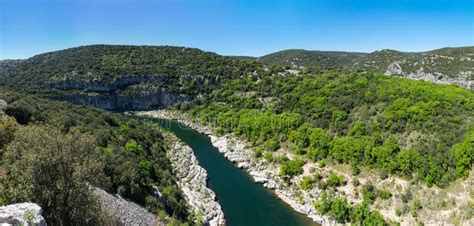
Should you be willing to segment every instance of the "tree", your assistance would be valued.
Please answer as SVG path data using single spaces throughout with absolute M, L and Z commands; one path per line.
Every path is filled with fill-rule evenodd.
M 14 135 L 14 131 L 15 133 L 17 127 L 15 121 L 11 118 L 3 115 L 3 114 L 0 110 L 0 150 L 12 140 L 13 140 Z
M 343 185 L 345 182 L 345 177 L 342 175 L 338 175 L 337 173 L 331 172 L 328 176 L 328 183 L 330 186 L 337 187 Z
M 302 173 L 303 169 L 302 168 L 305 162 L 301 159 L 297 159 L 293 160 L 288 160 L 283 162 L 280 167 L 280 175 L 293 177 L 294 176 Z
M 12 202 L 32 201 L 38 203 L 44 210 L 44 216 L 49 224 L 69 225 L 74 224 L 85 225 L 98 224 L 101 220 L 101 212 L 98 204 L 91 192 L 90 186 L 96 186 L 104 182 L 103 169 L 104 165 L 95 151 L 94 137 L 82 134 L 75 130 L 67 134 L 63 134 L 57 129 L 44 126 L 28 126 L 17 133 L 14 141 L 7 147 L 3 164 L 8 176 L 6 186 L 7 198 Z
M 350 206 L 348 203 L 346 198 L 344 197 L 339 196 L 334 199 L 334 201 L 331 206 L 330 215 L 336 219 L 339 223 L 343 223 L 347 221 L 349 219 L 350 213 Z
M 317 201 L 316 200 L 313 204 L 318 212 L 323 215 L 329 212 L 331 209 L 332 204 L 334 199 L 333 195 L 326 190 L 324 190 L 320 195 Z

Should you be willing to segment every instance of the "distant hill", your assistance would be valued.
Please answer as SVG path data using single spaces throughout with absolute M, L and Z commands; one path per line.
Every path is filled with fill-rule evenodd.
M 207 90 L 212 90 L 213 85 L 219 83 L 222 79 L 233 78 L 252 73 L 257 70 L 264 72 L 261 64 L 254 61 L 244 61 L 193 48 L 165 46 L 134 46 L 112 45 L 91 45 L 41 54 L 22 61 L 17 65 L 1 73 L 0 84 L 15 90 L 25 90 L 31 93 L 40 93 L 60 99 L 107 109 L 146 109 L 165 106 L 184 101 Z
M 424 52 L 403 52 L 386 49 L 369 53 L 340 52 L 322 51 L 294 50 L 286 50 L 270 54 L 257 58 L 257 61 L 269 64 L 278 64 L 288 67 L 297 68 L 332 69 L 339 68 L 353 70 L 365 70 L 373 72 L 385 73 L 387 75 L 395 75 L 414 79 L 427 80 L 434 83 L 457 84 L 467 88 L 474 89 L 474 47 L 459 47 L 455 48 L 445 48 Z
M 330 69 L 344 67 L 353 63 L 355 60 L 367 55 L 366 53 L 350 52 L 328 51 L 313 51 L 298 49 L 291 49 L 289 50 L 285 50 L 273 53 L 257 58 L 257 61 L 268 64 L 278 64 L 286 66 L 299 66 L 315 68 L 322 69 Z
M 7 59 L 5 60 L 0 60 L 0 73 L 3 73 L 12 68 L 16 66 L 22 62 L 22 60 L 17 60 Z

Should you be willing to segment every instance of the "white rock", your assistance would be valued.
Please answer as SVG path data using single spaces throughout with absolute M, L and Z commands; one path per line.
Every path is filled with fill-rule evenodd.
M 47 226 L 46 222 L 42 215 L 42 210 L 40 206 L 34 203 L 17 203 L 19 204 L 14 204 L 6 206 L 0 207 L 0 223 L 2 226 L 5 222 L 7 224 L 18 225 L 25 225 L 32 224 L 42 226 Z

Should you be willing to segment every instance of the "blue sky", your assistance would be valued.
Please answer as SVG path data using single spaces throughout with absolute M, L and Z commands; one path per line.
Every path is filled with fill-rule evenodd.
M 290 0 L 286 1 L 248 0 L 235 1 L 230 0 L 122 0 L 0 0 L 0 59 L 15 58 L 26 58 L 40 53 L 89 44 L 121 44 L 172 45 L 194 47 L 227 55 L 245 55 L 258 56 L 284 49 L 295 48 L 326 50 L 360 51 L 367 52 L 387 48 L 405 51 L 421 51 L 450 46 L 461 46 L 474 45 L 474 0 L 399 0 L 395 1 L 381 0 L 316 0 L 310 1 Z

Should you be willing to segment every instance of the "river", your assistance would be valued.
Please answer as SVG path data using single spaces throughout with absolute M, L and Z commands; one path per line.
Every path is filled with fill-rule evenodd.
M 265 226 L 285 226 L 316 225 L 311 219 L 295 211 L 287 204 L 282 201 L 273 193 L 259 184 L 255 183 L 251 177 L 245 171 L 238 168 L 224 157 L 212 144 L 209 137 L 180 123 L 174 121 L 159 119 L 154 119 L 153 122 L 158 122 L 160 126 L 174 133 L 180 139 L 192 148 L 200 164 L 208 173 L 208 185 L 215 193 L 225 215 L 227 225 L 232 226 L 248 226 L 252 225 Z

